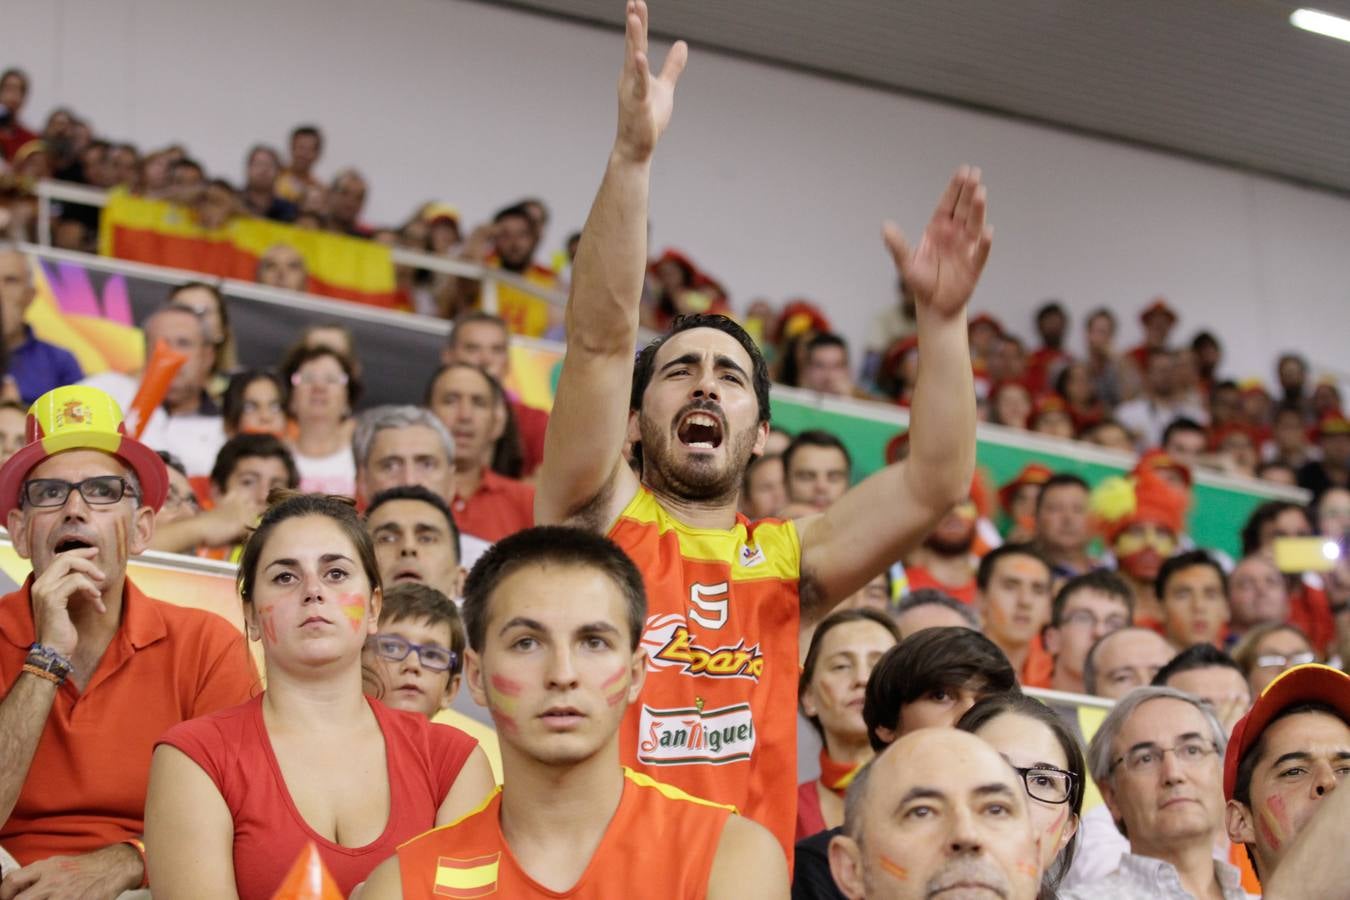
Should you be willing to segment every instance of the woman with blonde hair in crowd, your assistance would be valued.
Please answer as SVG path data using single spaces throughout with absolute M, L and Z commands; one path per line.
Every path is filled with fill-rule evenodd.
M 797 840 L 844 823 L 844 795 L 858 769 L 875 755 L 862 716 L 863 697 L 869 676 L 879 659 L 900 641 L 900 631 L 887 614 L 871 608 L 840 609 L 823 620 L 815 630 L 804 661 L 799 683 L 799 707 L 822 739 L 819 778 L 798 786 Z
M 346 498 L 274 492 L 273 502 L 245 546 L 237 577 L 249 637 L 262 642 L 267 691 L 239 706 L 177 725 L 161 738 L 153 756 L 146 808 L 146 854 L 155 900 L 231 898 L 263 900 L 272 896 L 301 852 L 312 843 L 345 897 L 405 841 L 433 827 L 451 822 L 477 807 L 494 787 L 490 764 L 473 739 L 452 727 L 432 724 L 423 716 L 390 709 L 362 692 L 362 648 L 376 630 L 381 607 L 381 585 L 372 540 Z

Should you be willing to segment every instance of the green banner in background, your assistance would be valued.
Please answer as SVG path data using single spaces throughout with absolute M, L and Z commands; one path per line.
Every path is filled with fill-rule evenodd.
M 841 438 L 853 458 L 855 482 L 884 466 L 884 449 L 891 438 L 908 427 L 908 411 L 884 404 L 823 397 L 814 393 L 774 385 L 772 397 L 773 426 L 792 433 L 814 428 L 824 429 Z M 1012 479 L 1028 463 L 1039 462 L 1057 472 L 1073 472 L 1093 484 L 1109 476 L 1122 474 L 1134 465 L 1129 456 L 1081 442 L 1073 442 L 981 424 L 977 444 L 977 463 L 990 475 L 993 488 Z M 1196 474 L 1187 530 L 1199 546 L 1222 550 L 1235 558 L 1240 554 L 1240 530 L 1254 508 L 1269 499 L 1285 499 L 1303 503 L 1307 496 L 1300 490 L 1201 472 Z

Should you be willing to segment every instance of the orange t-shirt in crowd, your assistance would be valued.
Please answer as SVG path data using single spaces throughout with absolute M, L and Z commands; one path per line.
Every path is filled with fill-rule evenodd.
M 120 627 L 82 693 L 69 679 L 59 688 L 12 814 L 0 827 L 0 844 L 23 866 L 51 856 L 87 853 L 141 835 L 151 756 L 155 742 L 172 725 L 247 701 L 259 683 L 243 634 L 223 618 L 209 611 L 178 607 L 146 596 L 127 578 Z M 31 610 L 31 576 L 20 590 L 0 599 L 0 683 L 7 693 L 20 676 L 29 647 L 36 639 Z
M 800 603 L 798 594 L 801 548 L 795 524 L 770 518 L 752 523 L 740 514 L 731 530 L 697 529 L 679 522 L 642 486 L 608 533 L 642 571 L 648 596 L 648 616 L 641 641 L 648 655 L 646 684 L 638 701 L 629 707 L 620 729 L 622 763 L 699 797 L 735 807 L 743 815 L 766 826 L 779 839 L 791 860 L 796 814 L 796 716 Z
M 456 524 L 461 532 L 492 543 L 516 532 L 531 527 L 534 523 L 534 487 L 518 480 L 505 477 L 485 468 L 478 489 L 466 499 L 457 495 L 451 505 Z
M 580 879 L 568 891 L 556 892 L 541 886 L 521 868 L 501 831 L 501 787 L 496 790 L 482 807 L 456 822 L 437 828 L 409 841 L 397 848 L 404 900 L 433 900 L 437 898 L 585 898 L 589 900 L 625 900 L 642 895 L 670 900 L 705 898 L 719 840 L 732 809 L 702 800 L 625 768 L 625 781 L 619 806 Z
M 506 322 L 509 332 L 529 337 L 543 337 L 552 325 L 556 314 L 560 318 L 561 310 L 554 314 L 555 306 L 539 296 L 503 282 L 497 282 L 492 287 L 496 296 L 496 313 Z M 532 262 L 524 272 L 514 273 L 528 283 L 550 290 L 557 290 L 561 284 L 557 272 Z M 488 268 L 501 269 L 500 259 L 494 255 L 487 263 Z M 482 294 L 480 290 L 480 305 L 484 305 Z
M 977 584 L 973 576 L 966 584 L 957 586 L 949 585 L 939 581 L 934 575 L 925 568 L 920 566 L 906 566 L 905 570 L 908 580 L 908 588 L 910 592 L 924 588 L 932 588 L 937 589 L 963 603 L 971 605 L 975 604 Z
M 1049 689 L 1053 675 L 1054 663 L 1053 659 L 1044 648 L 1042 640 L 1040 635 L 1036 635 L 1029 644 L 1028 653 L 1019 675 L 1019 682 L 1022 687 L 1041 688 Z

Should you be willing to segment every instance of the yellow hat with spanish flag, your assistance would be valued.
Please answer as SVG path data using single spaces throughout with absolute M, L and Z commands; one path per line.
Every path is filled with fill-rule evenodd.
M 10 511 L 19 507 L 23 483 L 32 469 L 46 459 L 65 451 L 83 449 L 105 452 L 118 458 L 134 471 L 141 485 L 142 503 L 157 511 L 162 505 L 169 489 L 166 465 L 154 451 L 127 434 L 121 409 L 109 395 L 96 388 L 80 385 L 67 385 L 52 390 L 38 398 L 28 410 L 26 425 L 26 444 L 0 467 L 0 522 L 6 521 Z

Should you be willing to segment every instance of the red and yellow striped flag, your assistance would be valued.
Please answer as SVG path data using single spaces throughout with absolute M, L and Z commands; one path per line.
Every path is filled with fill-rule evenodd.
M 465 900 L 486 897 L 496 893 L 500 852 L 477 857 L 464 859 L 448 857 L 438 857 L 434 886 L 434 895 Z
M 282 243 L 295 248 L 305 259 L 309 280 L 308 292 L 388 308 L 399 306 L 390 248 L 371 241 L 249 217 L 236 217 L 219 229 L 207 230 L 198 225 L 190 210 L 164 201 L 134 196 L 121 189 L 111 191 L 101 217 L 99 251 L 101 255 L 254 282 L 259 258 L 271 247 Z

